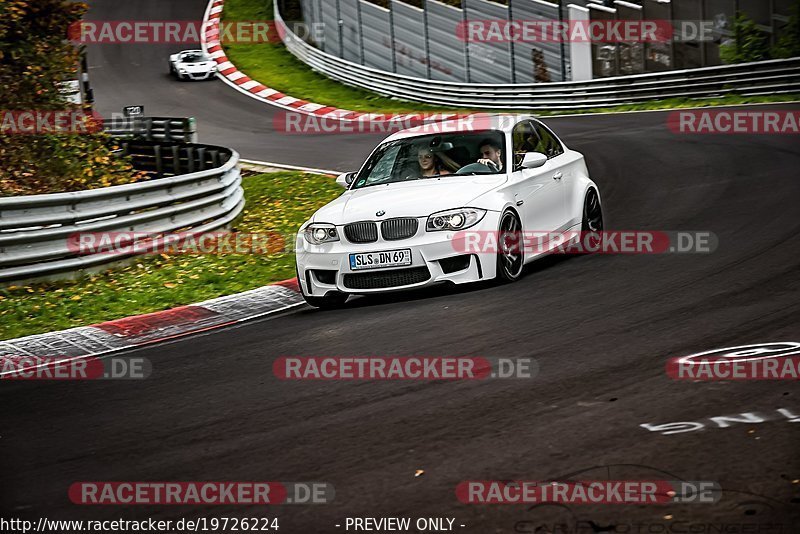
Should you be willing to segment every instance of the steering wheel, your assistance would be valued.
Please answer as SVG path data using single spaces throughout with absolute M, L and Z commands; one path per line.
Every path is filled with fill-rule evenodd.
M 492 168 L 488 165 L 481 163 L 473 163 L 465 166 L 460 169 L 455 173 L 458 175 L 462 175 L 474 173 L 485 173 L 490 172 L 494 173 L 500 170 L 496 168 Z

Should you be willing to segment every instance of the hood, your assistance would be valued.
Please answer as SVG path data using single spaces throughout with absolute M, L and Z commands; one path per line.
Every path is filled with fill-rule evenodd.
M 345 192 L 342 196 L 317 211 L 312 219 L 315 222 L 324 222 L 338 225 L 367 220 L 382 220 L 398 217 L 427 217 L 434 212 L 463 207 L 482 207 L 471 205 L 471 201 L 503 184 L 506 180 L 506 175 L 494 175 L 490 176 L 446 177 L 438 179 L 395 183 L 367 187 Z M 384 211 L 385 215 L 379 217 L 375 214 L 379 211 Z

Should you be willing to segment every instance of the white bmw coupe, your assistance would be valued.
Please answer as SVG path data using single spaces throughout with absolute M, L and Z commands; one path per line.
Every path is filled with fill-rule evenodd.
M 520 279 L 525 264 L 548 252 L 547 246 L 532 253 L 521 246 L 500 245 L 491 251 L 468 251 L 458 242 L 466 231 L 478 235 L 513 235 L 528 231 L 555 233 L 573 231 L 599 232 L 603 230 L 603 214 L 597 185 L 590 179 L 583 155 L 568 148 L 546 125 L 531 117 L 496 115 L 487 124 L 488 128 L 474 129 L 475 124 L 459 120 L 439 124 L 433 133 L 429 125 L 393 134 L 379 145 L 358 172 L 342 174 L 337 181 L 347 192 L 317 211 L 300 229 L 296 242 L 296 264 L 299 283 L 304 299 L 314 307 L 329 308 L 344 304 L 349 295 L 405 290 L 444 282 L 459 284 L 492 279 L 509 282 Z

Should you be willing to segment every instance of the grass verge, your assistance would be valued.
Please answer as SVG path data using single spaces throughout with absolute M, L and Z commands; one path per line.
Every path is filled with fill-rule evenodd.
M 381 113 L 454 110 L 446 108 L 388 98 L 363 90 L 343 85 L 315 72 L 292 55 L 282 44 L 257 43 L 253 44 L 235 44 L 225 45 L 226 55 L 239 69 L 253 79 L 291 96 L 313 102 L 355 111 L 368 111 Z M 705 99 L 686 98 L 655 100 L 615 107 L 601 107 L 582 110 L 550 111 L 534 111 L 530 113 L 540 116 L 614 112 L 761 103 L 774 103 L 800 100 L 800 94 L 756 96 L 748 97 L 733 94 Z M 226 0 L 222 18 L 227 22 L 238 21 L 273 20 L 273 0 Z
M 280 43 L 256 43 L 252 44 L 225 44 L 226 55 L 239 69 L 253 79 L 294 97 L 354 111 L 380 110 L 384 112 L 401 112 L 409 110 L 435 110 L 444 108 L 411 103 L 383 97 L 370 92 L 343 85 L 313 71 L 295 57 Z M 261 21 L 273 19 L 273 0 L 226 0 L 222 19 L 227 22 L 240 21 Z
M 274 255 L 175 255 L 143 256 L 134 264 L 74 281 L 50 282 L 0 288 L 0 340 L 97 323 L 133 315 L 158 311 L 252 289 L 295 276 L 294 255 L 289 253 Z M 242 220 L 236 226 L 240 232 L 277 232 L 284 234 L 295 232 L 314 211 L 340 194 L 341 190 L 330 177 L 292 172 L 280 172 L 245 178 L 244 185 L 247 204 Z

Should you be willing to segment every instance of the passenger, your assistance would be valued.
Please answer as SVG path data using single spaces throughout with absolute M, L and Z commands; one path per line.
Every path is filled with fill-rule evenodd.
M 421 177 L 429 177 L 443 175 L 448 175 L 452 174 L 451 171 L 445 168 L 440 158 L 433 153 L 429 148 L 420 148 L 418 152 L 418 161 L 421 171 Z
M 498 142 L 487 138 L 481 142 L 479 150 L 480 150 L 481 157 L 478 161 L 478 163 L 485 165 L 494 171 L 501 172 L 503 171 L 503 166 L 502 147 Z

